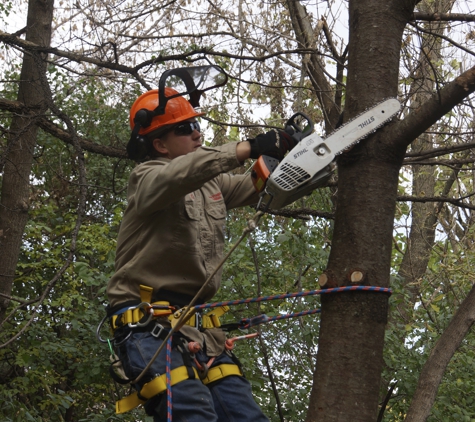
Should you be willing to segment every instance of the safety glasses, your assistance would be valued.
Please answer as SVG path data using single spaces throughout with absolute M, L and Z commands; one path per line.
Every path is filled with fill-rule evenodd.
M 185 122 L 179 124 L 173 128 L 174 134 L 177 136 L 189 135 L 195 130 L 200 131 L 200 126 L 198 122 Z

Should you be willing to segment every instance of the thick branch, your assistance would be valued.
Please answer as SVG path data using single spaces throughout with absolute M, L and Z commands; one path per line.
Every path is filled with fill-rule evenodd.
M 311 81 L 323 110 L 325 118 L 325 126 L 327 132 L 331 132 L 335 127 L 339 117 L 340 111 L 335 102 L 333 90 L 325 75 L 324 65 L 316 54 L 312 54 L 308 63 L 308 73 Z M 308 49 L 315 45 L 315 41 L 314 30 L 309 19 L 309 15 L 299 1 L 289 0 L 287 5 L 298 44 Z M 334 59 L 338 62 L 339 57 Z
M 394 140 L 393 143 L 395 147 L 406 147 L 416 139 L 420 135 L 434 124 L 457 105 L 475 91 L 475 65 L 440 90 L 434 93 L 431 98 L 420 107 L 412 111 L 405 119 L 394 125 L 389 126 Z M 381 130 L 388 130 L 387 127 Z
M 122 158 L 126 158 L 127 156 L 125 149 L 97 144 L 92 141 L 83 138 L 79 138 L 79 142 L 82 148 L 87 151 L 110 157 Z M 72 135 L 49 120 L 44 116 L 37 116 L 37 124 L 46 132 L 68 144 L 73 145 Z M 22 103 L 18 101 L 8 100 L 0 98 L 0 110 L 5 110 L 16 114 L 29 115 L 36 115 L 37 110 L 27 107 Z
M 475 22 L 475 15 L 468 14 L 446 13 L 433 13 L 415 12 L 413 15 L 413 20 L 434 21 L 452 21 L 471 22 Z

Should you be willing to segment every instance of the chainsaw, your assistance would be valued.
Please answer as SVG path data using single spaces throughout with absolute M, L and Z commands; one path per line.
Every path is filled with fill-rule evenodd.
M 324 139 L 313 132 L 314 128 L 313 122 L 303 113 L 296 113 L 287 122 L 284 130 L 295 139 L 298 143 L 284 158 L 281 162 L 274 158 L 267 156 L 261 156 L 254 164 L 251 173 L 254 186 L 260 194 L 259 208 L 267 210 L 271 205 L 273 209 L 279 209 L 310 193 L 315 189 L 325 184 L 336 168 L 335 157 L 340 154 L 376 130 L 387 122 L 399 112 L 401 105 L 397 99 L 389 99 L 379 103 L 346 123 Z

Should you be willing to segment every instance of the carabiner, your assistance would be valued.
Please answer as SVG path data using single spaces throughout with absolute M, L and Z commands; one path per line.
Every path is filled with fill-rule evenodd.
M 148 311 L 148 317 L 146 321 L 144 322 L 140 322 L 140 320 L 135 323 L 130 323 L 127 325 L 131 328 L 139 327 L 143 327 L 149 324 L 153 317 L 153 309 L 150 303 L 144 302 L 141 303 L 132 309 L 135 309 L 133 310 L 144 308 L 144 316 L 146 316 Z
M 98 326 L 96 330 L 96 338 L 102 343 L 108 343 L 109 339 L 105 340 L 100 336 L 100 331 L 104 323 L 108 317 L 107 314 L 101 321 Z

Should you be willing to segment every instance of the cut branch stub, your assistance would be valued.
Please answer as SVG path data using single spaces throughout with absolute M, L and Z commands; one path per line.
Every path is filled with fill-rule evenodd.
M 337 284 L 336 277 L 328 270 L 327 270 L 319 276 L 318 281 L 320 287 L 325 288 L 331 288 L 338 287 L 338 282 Z
M 348 273 L 347 278 L 351 283 L 361 283 L 365 278 L 365 272 L 360 269 L 353 269 Z

